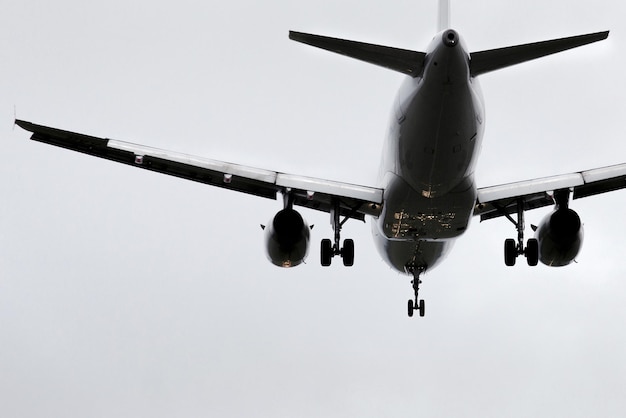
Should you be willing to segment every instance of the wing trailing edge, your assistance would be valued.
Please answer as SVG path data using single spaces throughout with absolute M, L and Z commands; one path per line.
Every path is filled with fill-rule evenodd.
M 383 190 L 378 188 L 290 174 L 200 157 L 112 139 L 96 137 L 35 124 L 22 120 L 15 120 L 15 124 L 23 129 L 32 133 L 31 139 L 40 142 L 135 167 L 217 187 L 223 188 L 270 199 L 276 199 L 278 193 L 289 189 L 295 205 L 330 213 L 339 202 L 339 213 L 343 216 L 364 221 L 365 215 L 380 216 L 383 203 Z
M 525 211 L 556 204 L 551 192 L 565 189 L 573 191 L 573 199 L 579 199 L 626 188 L 626 164 L 619 164 L 579 172 L 529 180 L 482 188 L 478 188 L 478 196 L 475 208 L 474 215 L 481 217 L 481 221 L 516 213 L 520 200 Z
M 485 73 L 493 71 L 571 49 L 606 39 L 609 35 L 609 31 L 595 33 L 563 38 L 514 46 L 495 49 L 471 53 L 470 70 L 471 76 L 475 77 Z

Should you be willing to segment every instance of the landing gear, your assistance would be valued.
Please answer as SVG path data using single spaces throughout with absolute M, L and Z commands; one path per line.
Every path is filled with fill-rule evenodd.
M 352 239 L 348 239 L 344 240 L 344 244 L 342 248 L 337 252 L 330 239 L 324 239 L 321 241 L 320 256 L 321 265 L 326 267 L 331 265 L 332 259 L 335 255 L 340 255 L 343 260 L 343 264 L 346 266 L 352 266 L 354 263 L 354 242 Z
M 411 317 L 413 316 L 415 310 L 418 310 L 420 317 L 424 317 L 425 313 L 425 303 L 423 299 L 418 299 L 419 285 L 423 282 L 418 278 L 424 270 L 423 268 L 409 268 L 408 270 L 413 274 L 414 278 L 411 283 L 415 294 L 415 299 L 409 299 L 407 306 L 408 316 Z
M 504 245 L 504 255 L 505 265 L 514 267 L 517 257 L 522 255 L 526 257 L 529 266 L 537 266 L 539 259 L 539 248 L 537 239 L 532 238 L 528 240 L 526 246 L 524 246 L 524 231 L 525 227 L 524 216 L 524 207 L 523 200 L 519 199 L 517 203 L 517 222 L 512 216 L 507 213 L 504 214 L 516 227 L 518 234 L 517 242 L 513 239 L 506 239 Z
M 342 221 L 340 218 L 340 209 L 339 202 L 335 200 L 333 207 L 330 212 L 331 218 L 331 222 L 334 232 L 334 243 L 329 239 L 324 239 L 321 241 L 320 256 L 321 266 L 330 266 L 334 256 L 338 256 L 342 257 L 344 266 L 352 266 L 354 263 L 354 241 L 351 239 L 345 239 L 343 242 L 343 247 L 340 246 L 341 238 L 341 229 L 344 223 L 348 220 L 349 216 L 346 216 Z
M 408 300 L 408 316 L 411 317 L 414 315 L 414 310 L 418 309 L 420 317 L 423 317 L 425 314 L 425 302 L 423 299 L 419 301 L 419 306 L 415 306 L 414 302 L 412 299 Z
M 521 255 L 525 256 L 529 266 L 537 266 L 539 259 L 539 251 L 537 239 L 532 238 L 528 240 L 525 248 L 519 246 L 521 245 L 516 243 L 514 239 L 509 239 L 505 240 L 504 253 L 505 265 L 510 266 L 514 266 L 516 262 L 516 258 Z

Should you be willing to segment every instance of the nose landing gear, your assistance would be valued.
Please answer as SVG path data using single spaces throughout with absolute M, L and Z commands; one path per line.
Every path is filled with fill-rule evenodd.
M 408 312 L 408 316 L 411 317 L 413 316 L 415 310 L 418 310 L 420 317 L 424 317 L 425 313 L 425 303 L 423 299 L 418 299 L 419 285 L 423 282 L 418 278 L 426 269 L 422 268 L 409 267 L 407 270 L 412 273 L 414 278 L 411 282 L 414 291 L 415 299 L 409 299 L 407 304 Z

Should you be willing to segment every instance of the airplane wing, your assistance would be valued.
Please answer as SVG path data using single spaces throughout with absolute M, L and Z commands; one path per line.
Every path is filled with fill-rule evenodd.
M 556 190 L 569 189 L 573 191 L 573 199 L 577 199 L 626 188 L 626 163 L 584 171 L 506 184 L 478 189 L 478 195 L 474 215 L 480 216 L 482 221 L 510 214 L 517 213 L 518 204 L 521 200 L 524 210 L 528 210 L 551 205 L 555 203 L 550 193 Z
M 283 173 L 208 159 L 131 143 L 81 134 L 35 124 L 17 119 L 15 123 L 22 128 L 33 133 L 31 139 L 37 141 L 83 153 L 129 165 L 202 183 L 276 200 L 278 192 L 290 191 L 296 205 L 326 212 L 330 212 L 338 201 L 341 215 L 356 219 L 363 220 L 365 215 L 378 216 L 382 210 L 383 193 L 382 189 Z

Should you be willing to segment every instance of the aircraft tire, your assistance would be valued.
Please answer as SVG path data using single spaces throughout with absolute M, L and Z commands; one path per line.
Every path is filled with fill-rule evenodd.
M 539 256 L 538 239 L 532 238 L 527 241 L 526 254 L 527 262 L 529 266 L 535 266 L 538 264 Z
M 331 265 L 332 257 L 332 243 L 330 239 L 323 239 L 321 242 L 320 257 L 321 265 L 326 267 Z
M 354 262 L 354 241 L 351 239 L 346 239 L 343 246 L 342 253 L 343 262 L 344 266 L 353 266 Z
M 504 257 L 506 266 L 514 266 L 516 261 L 517 253 L 516 243 L 514 239 L 506 239 L 504 245 Z
M 413 316 L 414 310 L 414 304 L 412 299 L 408 300 L 408 316 L 411 317 Z

